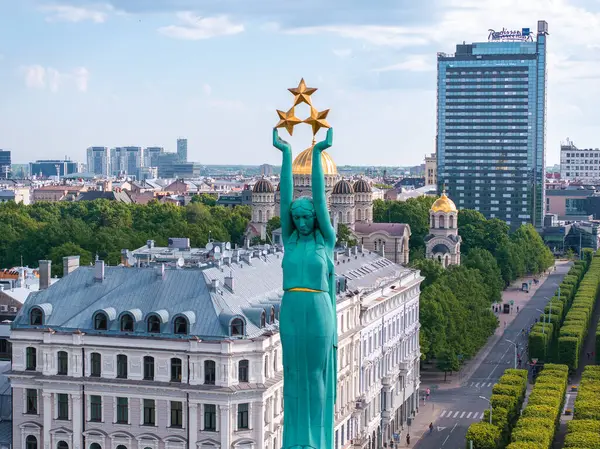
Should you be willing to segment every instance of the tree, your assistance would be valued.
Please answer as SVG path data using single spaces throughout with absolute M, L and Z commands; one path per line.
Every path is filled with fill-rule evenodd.
M 267 241 L 272 243 L 273 239 L 272 235 L 273 231 L 278 229 L 281 228 L 281 221 L 279 216 L 275 216 L 268 220 L 267 225 L 266 231 L 267 237 Z
M 436 364 L 439 369 L 444 372 L 444 381 L 448 380 L 447 379 L 447 373 L 457 371 L 460 369 L 460 363 L 458 359 L 457 355 L 454 351 L 450 350 L 444 350 L 437 359 Z
M 337 230 L 337 240 L 336 245 L 341 246 L 347 245 L 348 246 L 356 246 L 357 242 L 352 233 L 349 227 L 345 224 L 339 223 Z
M 56 247 L 52 248 L 47 258 L 52 261 L 51 271 L 53 276 L 63 276 L 63 257 L 76 255 L 80 255 L 80 265 L 82 266 L 89 265 L 92 261 L 92 254 L 88 251 L 75 244 L 70 242 L 66 242 Z

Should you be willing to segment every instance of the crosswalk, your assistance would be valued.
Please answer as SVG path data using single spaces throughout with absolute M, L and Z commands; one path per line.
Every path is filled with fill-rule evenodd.
M 494 384 L 496 382 L 487 382 L 483 381 L 485 382 L 470 382 L 470 384 L 468 386 L 465 382 L 465 386 L 466 386 L 477 388 L 491 388 Z
M 449 410 L 443 410 L 440 415 L 440 418 L 455 419 L 462 419 L 481 420 L 484 416 L 484 412 L 463 411 Z

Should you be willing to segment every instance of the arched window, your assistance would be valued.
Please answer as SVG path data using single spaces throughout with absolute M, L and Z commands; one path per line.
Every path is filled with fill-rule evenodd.
M 175 318 L 174 323 L 174 333 L 177 334 L 184 335 L 188 333 L 188 323 L 185 317 L 179 317 Z
M 274 351 L 273 362 L 273 372 L 277 372 L 278 370 L 278 354 L 277 350 Z
M 235 318 L 231 323 L 231 335 L 234 336 L 239 336 L 244 335 L 244 323 L 242 319 L 240 318 Z
M 43 313 L 41 309 L 37 307 L 34 308 L 30 310 L 30 324 L 33 325 L 42 325 L 43 323 Z
M 342 211 L 338 212 L 338 223 L 342 223 L 342 212 L 340 212 Z
M 275 321 L 275 308 L 273 307 L 271 307 L 270 314 L 270 322 L 272 325 Z
M 120 323 L 120 327 L 121 331 L 128 332 L 132 332 L 134 329 L 134 322 L 133 318 L 130 314 L 126 314 L 121 317 Z
M 171 382 L 181 382 L 182 378 L 182 360 L 179 358 L 171 358 Z
M 449 228 L 452 229 L 454 228 L 454 218 L 451 214 L 449 217 Z
M 159 317 L 155 315 L 152 315 L 148 317 L 147 322 L 147 331 L 150 333 L 160 333 L 161 322 Z
M 268 222 L 272 217 L 271 216 L 271 210 L 267 210 L 266 213 L 266 218 Z
M 238 381 L 241 382 L 248 382 L 249 380 L 249 361 L 245 359 L 239 362 L 238 367 Z
M 108 326 L 108 320 L 107 315 L 103 312 L 98 312 L 94 317 L 94 329 L 97 330 L 107 330 Z
M 144 362 L 144 380 L 154 380 L 154 358 L 151 356 L 145 356 L 143 360 Z
M 126 449 L 128 448 L 124 445 L 119 445 L 115 448 L 118 449 Z
M 258 214 L 258 218 L 259 216 L 258 222 L 262 222 L 263 220 L 263 211 L 259 209 Z
M 264 361 L 264 372 L 265 378 L 267 378 L 269 377 L 268 373 L 269 369 L 269 357 L 270 356 L 266 355 Z
M 444 229 L 445 227 L 445 217 L 442 215 L 440 215 L 439 218 L 439 227 L 440 229 Z
M 346 223 L 351 223 L 351 215 L 350 211 L 347 211 L 346 216 Z
M 261 328 L 264 328 L 266 325 L 266 314 L 263 310 L 263 312 L 261 312 L 261 317 L 260 322 Z
M 64 441 L 62 440 L 57 443 L 57 449 L 69 449 L 69 447 L 67 443 Z
M 117 378 L 127 379 L 128 375 L 128 362 L 127 355 L 122 354 L 118 354 L 120 355 L 117 355 Z
M 357 220 L 360 221 L 362 220 L 362 211 L 361 209 L 357 209 Z
M 215 385 L 216 375 L 216 365 L 214 361 L 210 360 L 206 360 L 204 363 L 204 384 L 209 385 Z
M 68 373 L 68 356 L 67 352 L 63 351 L 59 351 L 57 355 L 57 374 L 60 375 L 67 375 Z
M 38 444 L 37 439 L 35 436 L 29 435 L 26 439 L 26 449 L 38 449 Z
M 27 347 L 26 350 L 26 370 L 31 371 L 35 371 L 37 367 L 37 353 L 36 348 L 32 347 Z
M 102 449 L 100 444 L 96 443 L 93 443 L 90 445 L 90 449 Z

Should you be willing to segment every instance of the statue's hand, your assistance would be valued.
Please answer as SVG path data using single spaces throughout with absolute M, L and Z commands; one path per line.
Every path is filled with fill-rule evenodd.
M 290 144 L 286 141 L 280 138 L 278 132 L 277 128 L 273 128 L 273 146 L 277 148 L 282 152 L 287 151 L 291 151 L 291 148 Z
M 331 147 L 332 146 L 333 136 L 333 128 L 328 128 L 327 133 L 325 140 L 318 142 L 314 147 L 314 151 L 318 151 L 319 153 Z

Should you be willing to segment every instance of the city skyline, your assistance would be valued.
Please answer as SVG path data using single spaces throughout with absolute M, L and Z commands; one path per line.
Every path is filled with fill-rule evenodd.
M 222 164 L 232 160 L 242 164 L 275 163 L 279 155 L 271 148 L 270 129 L 276 122 L 275 110 L 289 101 L 284 89 L 296 86 L 302 76 L 310 87 L 319 87 L 313 98 L 317 108 L 332 108 L 328 119 L 336 131 L 336 144 L 332 154 L 339 165 L 415 165 L 423 163 L 425 154 L 435 151 L 436 52 L 452 52 L 456 41 L 486 42 L 488 30 L 534 28 L 538 18 L 549 22 L 552 32 L 552 46 L 548 55 L 548 113 L 547 166 L 559 162 L 560 142 L 570 137 L 582 147 L 600 147 L 594 132 L 595 111 L 593 98 L 600 73 L 595 64 L 600 46 L 599 6 L 588 1 L 546 1 L 464 2 L 440 0 L 400 8 L 385 0 L 366 12 L 356 3 L 334 3 L 325 7 L 316 2 L 303 3 L 301 16 L 293 7 L 268 0 L 250 9 L 231 1 L 204 4 L 200 9 L 194 1 L 154 1 L 151 8 L 138 8 L 145 3 L 117 0 L 101 3 L 72 0 L 53 3 L 34 0 L 0 4 L 0 94 L 5 99 L 0 106 L 0 148 L 11 150 L 13 162 L 68 157 L 83 162 L 87 146 L 160 146 L 173 153 L 179 135 L 189 138 L 188 159 L 205 164 Z M 291 140 L 296 154 L 311 144 L 309 130 L 299 130 Z

